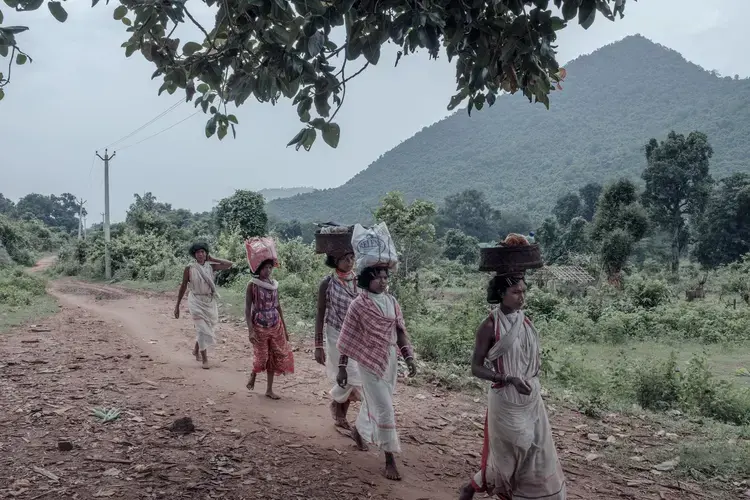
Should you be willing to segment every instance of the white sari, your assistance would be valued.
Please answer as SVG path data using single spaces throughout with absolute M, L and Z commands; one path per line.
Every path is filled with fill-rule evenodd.
M 397 346 L 397 333 L 394 325 L 393 335 L 388 358 L 388 362 L 384 375 L 380 377 L 360 364 L 359 369 L 362 386 L 361 406 L 355 425 L 358 432 L 365 442 L 373 444 L 386 452 L 397 453 L 401 451 L 399 438 L 397 433 L 393 400 L 398 375 Z M 384 316 L 392 319 L 396 317 L 395 302 L 388 294 L 367 294 L 378 307 Z
M 513 385 L 489 389 L 487 420 L 481 470 L 474 476 L 473 485 L 476 490 L 516 500 L 566 500 L 566 490 L 564 476 L 556 451 L 546 410 L 540 393 L 541 387 L 538 376 L 541 363 L 538 336 L 536 330 L 521 311 L 505 316 L 498 308 L 493 313 L 496 340 L 487 357 L 497 371 L 506 375 L 525 379 L 533 389 L 529 396 L 521 395 Z
M 214 273 L 210 263 L 206 262 L 202 266 L 194 261 L 189 267 L 189 288 L 188 305 L 196 331 L 196 340 L 201 351 L 216 345 L 217 341 L 216 329 L 219 322 L 217 301 L 218 295 L 213 279 Z

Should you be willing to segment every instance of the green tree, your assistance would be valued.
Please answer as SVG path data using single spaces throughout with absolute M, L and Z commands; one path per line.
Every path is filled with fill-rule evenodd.
M 436 206 L 432 203 L 420 200 L 407 204 L 401 192 L 390 192 L 383 199 L 380 205 L 373 214 L 376 221 L 386 223 L 401 255 L 402 268 L 407 275 L 410 270 L 415 270 L 424 264 L 429 258 L 435 238 L 435 229 L 433 221 L 436 214 Z
M 698 219 L 703 212 L 710 193 L 713 182 L 709 172 L 709 161 L 713 152 L 706 135 L 700 132 L 692 132 L 686 137 L 673 131 L 668 134 L 666 141 L 659 142 L 653 137 L 646 146 L 647 166 L 642 175 L 646 185 L 643 199 L 644 205 L 648 208 L 653 221 L 672 235 L 672 255 L 671 268 L 674 273 L 678 273 L 680 254 L 683 246 L 680 242 L 687 241 L 688 221 Z
M 142 196 L 138 194 L 134 194 L 135 201 L 130 206 L 126 214 L 126 223 L 134 228 L 137 234 L 153 233 L 162 234 L 166 232 L 170 226 L 170 222 L 167 217 L 171 209 L 171 205 L 164 203 L 158 202 L 156 198 L 151 192 L 147 192 Z
M 50 227 L 62 229 L 69 233 L 77 230 L 79 224 L 78 219 L 79 206 L 75 196 L 69 193 L 64 193 L 59 196 L 55 195 L 44 195 L 36 193 L 30 193 L 20 199 L 16 205 L 16 216 L 27 219 L 34 218 L 39 220 Z M 82 215 L 87 215 L 85 208 Z
M 290 221 L 276 221 L 273 225 L 273 229 L 279 236 L 283 240 L 287 241 L 299 238 L 305 243 L 308 244 L 313 242 L 315 237 L 315 233 L 317 226 L 313 223 L 303 223 L 295 219 Z
M 618 276 L 633 251 L 633 246 L 645 236 L 649 228 L 648 223 L 648 215 L 639 202 L 636 188 L 633 182 L 626 179 L 622 179 L 604 188 L 598 203 L 591 234 L 593 239 L 598 245 L 604 267 L 611 281 L 618 283 Z
M 265 209 L 265 201 L 262 195 L 256 192 L 245 190 L 238 190 L 231 196 L 220 200 L 216 209 L 216 216 L 220 230 L 238 230 L 243 238 L 263 236 L 267 233 L 268 218 Z
M 588 224 L 586 220 L 581 217 L 574 217 L 566 226 L 562 226 L 555 218 L 547 218 L 536 231 L 536 240 L 540 245 L 542 249 L 545 261 L 549 264 L 563 262 L 567 261 L 571 255 L 583 253 L 587 250 L 588 240 Z
M 5 197 L 0 192 L 0 214 L 11 215 L 15 212 L 15 204 L 12 200 Z
M 561 196 L 557 201 L 553 210 L 553 214 L 556 218 L 559 224 L 566 226 L 576 217 L 582 215 L 583 208 L 581 199 L 577 193 L 569 193 L 568 194 Z
M 485 192 L 470 189 L 445 198 L 444 205 L 438 210 L 437 225 L 440 232 L 444 234 L 448 229 L 457 229 L 466 235 L 471 236 L 481 241 L 495 240 L 499 237 L 498 226 L 501 216 L 500 211 L 493 208 L 486 199 Z
M 458 229 L 449 229 L 444 236 L 444 247 L 443 254 L 447 259 L 459 261 L 463 264 L 468 265 L 476 264 L 479 258 L 479 242 L 475 237 L 467 235 Z
M 714 267 L 740 260 L 743 255 L 750 253 L 750 175 L 743 173 L 738 173 L 720 181 L 719 185 L 710 198 L 696 234 L 696 244 L 694 253 L 699 262 L 705 266 Z
M 207 136 L 225 137 L 238 121 L 227 109 L 227 104 L 243 105 L 247 100 L 276 103 L 282 96 L 292 100 L 305 127 L 288 143 L 309 150 L 320 132 L 326 143 L 336 148 L 341 130 L 333 120 L 345 99 L 346 84 L 368 67 L 380 63 L 382 46 L 391 42 L 400 48 L 396 60 L 422 49 L 433 59 L 444 53 L 450 61 L 455 58 L 457 93 L 450 99 L 449 110 L 468 101 L 468 111 L 493 105 L 499 92 L 520 92 L 530 100 L 549 106 L 549 94 L 566 75 L 556 60 L 556 33 L 574 19 L 587 30 L 598 14 L 614 21 L 619 0 L 552 0 L 556 9 L 553 16 L 549 0 L 501 0 L 466 3 L 441 0 L 417 5 L 407 0 L 388 0 L 379 3 L 363 0 L 324 1 L 318 0 L 254 0 L 247 2 L 202 1 L 214 14 L 213 26 L 203 27 L 187 8 L 187 1 L 151 2 L 120 0 L 113 17 L 127 26 L 128 38 L 123 45 L 126 57 L 139 53 L 157 68 L 152 77 L 164 80 L 159 93 L 185 89 L 187 101 L 194 99 L 210 117 L 205 128 Z M 29 58 L 16 44 L 16 36 L 28 28 L 0 26 L 0 53 L 23 65 Z M 175 35 L 185 23 L 201 31 L 203 40 L 183 42 Z M 5 0 L 15 10 L 35 10 L 44 5 L 44 0 Z M 55 19 L 64 22 L 68 15 L 58 0 L 46 2 Z M 0 88 L 9 82 L 0 75 Z M 355 69 L 346 66 L 363 60 Z
M 593 221 L 596 209 L 597 203 L 603 189 L 600 184 L 591 182 L 587 184 L 579 190 L 579 194 L 582 204 L 582 211 L 581 215 L 585 220 L 589 222 Z

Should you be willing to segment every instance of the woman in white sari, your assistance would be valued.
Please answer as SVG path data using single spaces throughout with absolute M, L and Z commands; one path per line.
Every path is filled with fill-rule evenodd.
M 217 301 L 218 295 L 214 281 L 214 272 L 231 268 L 233 264 L 226 260 L 214 258 L 209 255 L 209 248 L 207 244 L 198 242 L 192 245 L 188 253 L 196 260 L 184 269 L 182 282 L 179 289 L 177 302 L 174 313 L 176 320 L 180 315 L 180 305 L 185 293 L 189 287 L 188 305 L 196 331 L 196 340 L 193 351 L 193 355 L 197 361 L 201 361 L 204 369 L 209 369 L 207 349 L 216 345 L 217 341 L 216 330 L 219 322 Z
M 499 305 L 479 327 L 472 362 L 472 375 L 493 382 L 488 395 L 488 404 L 481 467 L 472 480 L 461 489 L 459 500 L 471 500 L 477 492 L 484 492 L 504 500 L 566 500 L 565 480 L 555 447 L 547 414 L 540 392 L 539 374 L 541 361 L 538 335 L 533 325 L 523 312 L 526 288 L 523 274 L 495 276 L 488 287 L 488 302 Z M 485 366 L 485 359 L 491 364 L 492 368 Z

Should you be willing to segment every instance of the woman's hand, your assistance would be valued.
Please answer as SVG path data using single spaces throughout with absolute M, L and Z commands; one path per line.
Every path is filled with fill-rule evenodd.
M 253 344 L 257 342 L 257 333 L 252 329 L 253 328 L 249 329 L 249 337 L 248 337 L 251 344 Z
M 325 350 L 321 347 L 316 347 L 315 350 L 314 354 L 314 358 L 317 363 L 321 365 L 325 365 L 326 363 L 326 357 Z
M 174 311 L 174 315 L 175 319 L 179 319 L 180 315 L 180 307 L 178 303 L 175 307 Z
M 512 377 L 508 382 L 515 387 L 519 394 L 526 395 L 530 395 L 532 391 L 531 385 L 526 381 L 520 378 L 516 377 Z
M 342 388 L 345 388 L 348 382 L 348 375 L 346 367 L 342 366 L 339 369 L 336 380 L 338 385 Z
M 417 373 L 417 368 L 415 362 L 413 358 L 409 358 L 405 360 L 405 362 L 409 371 L 408 375 L 410 376 L 408 377 L 415 377 Z

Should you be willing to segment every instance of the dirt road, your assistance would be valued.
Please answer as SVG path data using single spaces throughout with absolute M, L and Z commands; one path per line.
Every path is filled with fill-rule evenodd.
M 395 407 L 404 451 L 400 461 L 404 481 L 395 484 L 380 477 L 381 457 L 375 452 L 356 452 L 351 441 L 334 429 L 328 410 L 328 388 L 322 368 L 312 361 L 310 341 L 296 342 L 296 373 L 276 383 L 283 400 L 274 402 L 263 397 L 264 379 L 259 379 L 259 391 L 251 394 L 244 388 L 252 354 L 244 326 L 227 320 L 221 327 L 223 341 L 213 355 L 215 367 L 204 371 L 192 357 L 193 330 L 190 318 L 173 319 L 173 297 L 60 279 L 49 290 L 61 301 L 61 313 L 33 327 L 25 327 L 0 338 L 0 390 L 5 397 L 0 409 L 0 498 L 90 498 L 361 499 L 445 500 L 457 498 L 457 489 L 478 467 L 484 409 L 482 398 L 451 393 L 437 388 L 400 385 Z M 565 408 L 549 408 L 572 499 L 661 499 L 720 498 L 697 487 L 653 474 L 644 462 L 619 471 L 599 457 L 602 447 L 619 446 L 623 453 L 637 453 L 627 436 L 653 436 L 656 431 L 643 421 L 612 417 L 596 423 Z M 177 417 L 190 416 L 198 430 L 182 437 L 166 429 Z M 93 407 L 116 407 L 122 411 L 120 419 L 103 424 L 90 414 Z M 58 441 L 73 444 L 71 451 L 58 450 Z M 589 433 L 600 433 L 602 441 L 591 441 Z M 619 436 L 614 444 L 605 442 L 609 435 Z

